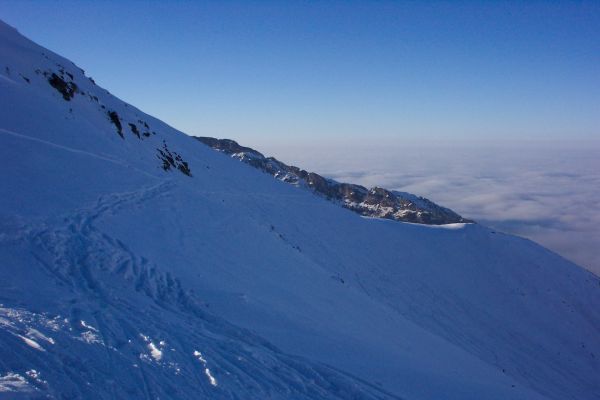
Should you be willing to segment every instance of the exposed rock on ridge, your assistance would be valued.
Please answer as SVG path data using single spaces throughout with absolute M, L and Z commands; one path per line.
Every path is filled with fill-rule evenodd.
M 220 151 L 269 174 L 282 181 L 301 187 L 307 188 L 324 197 L 362 215 L 399 221 L 434 225 L 473 222 L 462 217 L 450 209 L 440 206 L 425 198 L 408 193 L 388 190 L 380 187 L 375 187 L 368 189 L 363 186 L 349 183 L 341 183 L 284 163 L 272 157 L 266 157 L 261 153 L 251 148 L 242 146 L 230 139 L 220 139 L 209 137 L 195 137 L 200 141 L 214 149 Z

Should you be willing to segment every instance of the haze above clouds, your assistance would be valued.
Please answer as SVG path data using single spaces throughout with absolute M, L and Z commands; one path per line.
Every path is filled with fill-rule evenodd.
M 600 145 L 592 143 L 586 146 L 565 144 L 535 145 L 530 143 L 525 145 L 512 144 L 491 146 L 479 145 L 449 145 L 363 146 L 341 145 L 337 148 L 328 147 L 294 149 L 280 144 L 264 145 L 259 149 L 284 161 L 341 181 L 361 184 L 368 187 L 377 186 L 414 193 L 428 198 L 482 224 L 534 240 L 600 276 L 600 173 Z

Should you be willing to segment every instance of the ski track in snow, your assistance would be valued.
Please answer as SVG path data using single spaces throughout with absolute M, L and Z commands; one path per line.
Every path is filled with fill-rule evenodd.
M 112 317 L 107 317 L 123 308 L 121 301 L 113 296 L 98 275 L 106 273 L 115 278 L 129 281 L 134 288 L 160 307 L 174 307 L 193 318 L 196 314 L 193 300 L 188 298 L 176 281 L 147 262 L 145 258 L 134 254 L 118 240 L 103 233 L 94 226 L 94 221 L 127 207 L 136 207 L 158 196 L 167 196 L 174 183 L 169 180 L 131 192 L 115 193 L 100 197 L 93 205 L 42 223 L 24 224 L 12 240 L 30 242 L 52 256 L 52 263 L 41 263 L 59 280 L 81 294 L 79 298 L 92 298 L 106 309 L 115 310 L 106 316 L 95 313 L 95 327 L 80 316 L 86 306 L 77 303 L 64 313 L 70 317 L 64 319 L 59 315 L 52 318 L 23 310 L 0 308 L 0 333 L 7 330 L 35 351 L 47 352 L 37 341 L 59 346 L 69 339 L 102 349 L 108 371 L 118 370 L 122 352 L 128 347 L 133 346 L 139 349 L 139 362 L 130 365 L 140 372 L 143 396 L 147 398 L 159 397 L 155 368 L 159 368 L 172 376 L 186 377 L 207 384 L 206 390 L 200 385 L 195 387 L 193 399 L 202 392 L 215 398 L 237 398 L 234 392 L 221 385 L 214 371 L 208 365 L 206 355 L 191 349 L 185 334 L 178 338 L 167 332 L 160 333 L 162 327 L 146 322 L 146 326 L 162 337 L 171 336 L 169 342 L 155 339 L 142 333 L 134 334 L 139 321 L 119 319 L 119 324 L 132 335 L 128 345 L 113 346 L 115 342 Z M 264 393 L 255 397 L 307 398 L 344 398 L 360 393 L 361 398 L 397 398 L 356 379 L 324 366 L 303 363 L 251 341 L 248 349 L 236 345 L 232 348 L 215 349 L 224 382 L 233 379 L 234 385 L 243 385 L 251 393 Z M 0 390 L 22 394 L 33 393 L 52 393 L 53 381 L 38 380 L 39 373 L 20 374 L 13 371 L 0 378 Z M 186 366 L 195 365 L 199 372 L 187 372 L 185 365 L 180 359 L 180 355 L 198 360 Z M 255 357 L 266 368 L 262 372 L 244 360 Z M 293 376 L 298 385 L 290 387 L 278 380 L 286 376 Z M 276 370 L 283 375 L 271 377 L 270 365 L 279 365 Z M 49 330 L 62 339 L 55 339 L 43 331 Z M 124 316 L 136 311 L 128 309 Z M 215 393 L 216 388 L 224 391 Z
M 134 192 L 116 193 L 100 197 L 94 206 L 78 210 L 72 214 L 62 216 L 57 219 L 61 222 L 56 226 L 25 227 L 25 231 L 32 242 L 54 256 L 50 271 L 66 282 L 75 280 L 73 287 L 85 287 L 108 302 L 109 300 L 101 290 L 102 285 L 94 277 L 93 268 L 103 269 L 108 273 L 122 276 L 133 281 L 135 288 L 160 297 L 172 296 L 172 300 L 181 296 L 179 284 L 166 273 L 160 271 L 154 266 L 149 264 L 148 260 L 135 254 L 119 240 L 102 232 L 93 225 L 95 221 L 124 207 L 137 207 L 152 198 L 165 195 L 174 184 L 170 180 L 152 186 L 146 187 Z M 82 320 L 81 325 L 87 328 L 90 336 L 95 337 L 99 330 L 88 327 Z
M 73 153 L 86 155 L 106 161 L 120 165 L 124 165 L 124 163 L 118 160 L 102 156 L 89 152 L 82 150 L 74 149 L 63 145 L 59 145 L 54 143 L 37 138 L 21 134 L 2 128 L 0 128 L 0 132 L 19 138 L 33 141 L 54 147 L 58 149 L 68 151 Z
M 32 141 L 46 145 L 57 149 L 91 157 L 118 165 L 133 169 L 142 174 L 154 178 L 158 177 L 149 173 L 141 169 L 131 166 L 131 165 L 120 160 L 107 157 L 83 150 L 77 149 L 72 148 L 67 146 L 61 145 L 37 138 L 25 135 L 2 128 L 0 128 L 0 132 L 18 138 Z
M 531 243 L 471 225 L 427 227 L 361 217 L 214 152 L 98 87 L 71 62 L 34 44 L 0 21 L 0 102 L 9 106 L 0 108 L 0 150 L 7 165 L 0 198 L 0 398 L 11 398 L 344 399 L 387 399 L 402 396 L 412 399 L 599 399 L 598 280 Z M 156 152 L 167 148 L 191 166 L 194 176 L 184 176 Z M 48 79 L 54 73 L 78 85 L 70 98 Z M 131 125 L 151 131 L 146 138 L 136 134 Z

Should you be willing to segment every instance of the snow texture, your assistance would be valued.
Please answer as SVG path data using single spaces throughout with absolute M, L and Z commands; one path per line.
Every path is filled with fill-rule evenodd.
M 600 399 L 600 285 L 597 277 L 532 242 L 472 224 L 434 227 L 363 217 L 305 191 L 279 181 L 212 149 L 108 94 L 69 61 L 29 41 L 7 25 L 0 23 L 0 154 L 5 166 L 0 190 L 0 398 L 354 399 Z

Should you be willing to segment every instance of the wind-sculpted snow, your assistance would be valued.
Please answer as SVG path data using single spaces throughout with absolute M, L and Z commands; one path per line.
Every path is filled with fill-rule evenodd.
M 203 310 L 202 303 L 192 295 L 184 292 L 179 282 L 142 257 L 137 256 L 121 242 L 96 228 L 93 222 L 106 213 L 112 213 L 124 207 L 141 204 L 147 199 L 164 195 L 172 184 L 167 182 L 132 193 L 115 194 L 101 198 L 94 206 L 35 226 L 25 225 L 2 237 L 1 246 L 13 250 L 19 258 L 32 259 L 26 278 L 46 281 L 33 296 L 26 296 L 28 308 L 16 303 L 10 288 L 3 287 L 3 298 L 8 301 L 0 307 L 0 367 L 4 373 L 0 380 L 0 396 L 9 393 L 38 397 L 113 398 L 239 398 L 239 392 L 254 398 L 362 398 L 385 399 L 394 397 L 359 380 L 323 365 L 287 355 L 251 333 L 231 325 Z M 51 311 L 40 313 L 31 310 L 46 306 L 37 303 L 36 297 L 45 295 L 52 299 Z M 12 277 L 9 285 L 29 285 Z
M 5 165 L 0 194 L 0 398 L 108 398 L 363 399 L 591 399 L 600 397 L 600 283 L 598 278 L 530 241 L 492 231 L 478 224 L 420 225 L 360 216 L 307 190 L 300 190 L 217 152 L 108 94 L 68 61 L 32 43 L 4 24 L 0 24 L 0 105 L 0 139 L 0 155 Z M 52 71 L 74 85 L 50 84 L 43 71 Z

